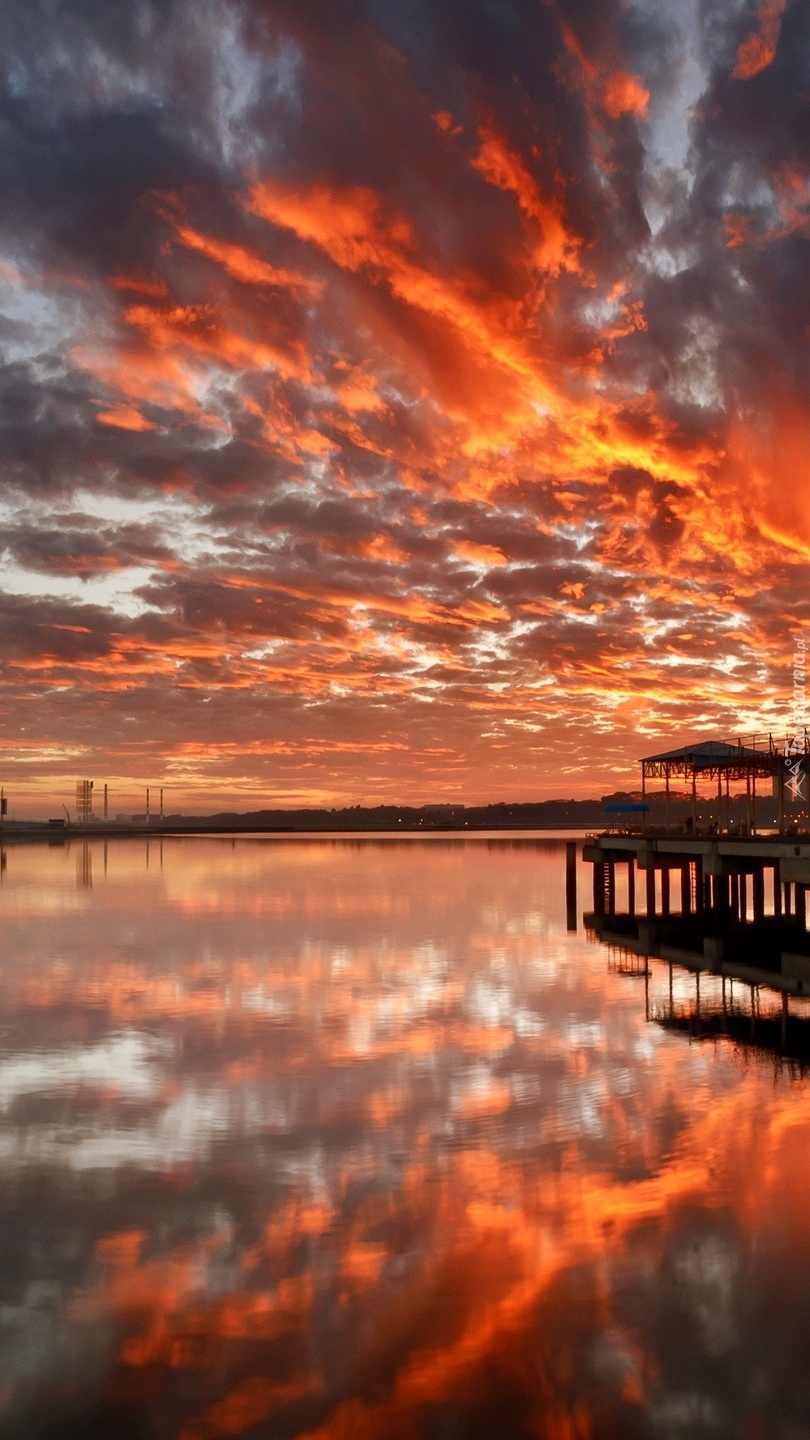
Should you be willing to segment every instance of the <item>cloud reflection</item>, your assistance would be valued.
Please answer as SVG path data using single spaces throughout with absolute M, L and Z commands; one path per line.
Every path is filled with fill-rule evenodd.
M 808 1411 L 791 1363 L 810 1312 L 796 1277 L 810 1250 L 802 1197 L 809 1170 L 807 1092 L 722 1048 L 693 1047 L 645 1022 L 641 992 L 605 968 L 601 952 L 565 929 L 562 850 L 542 843 L 166 842 L 161 869 L 137 841 L 111 846 L 107 872 L 81 910 L 58 904 L 76 893 L 71 855 L 15 849 L 4 884 L 8 907 L 0 988 L 6 1028 L 0 1082 L 3 1098 L 4 1412 L 9 1434 L 108 1434 L 125 1421 L 138 1435 L 368 1437 L 472 1436 L 629 1437 L 741 1433 L 767 1414 L 786 1429 Z M 776 1286 L 787 1299 L 771 1343 L 761 1332 Z M 88 1356 L 71 1374 L 66 1355 Z

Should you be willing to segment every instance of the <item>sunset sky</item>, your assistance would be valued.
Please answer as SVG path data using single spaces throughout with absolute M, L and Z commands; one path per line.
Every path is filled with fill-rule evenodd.
M 0 20 L 5 69 L 0 120 L 0 291 L 3 596 L 2 782 L 17 813 L 56 813 L 80 776 L 110 782 L 112 810 L 142 807 L 143 785 L 165 785 L 168 808 L 198 810 L 296 804 L 516 800 L 594 794 L 637 783 L 639 757 L 691 737 L 793 729 L 792 644 L 810 616 L 810 6 L 791 0 L 258 0 L 6 0 Z

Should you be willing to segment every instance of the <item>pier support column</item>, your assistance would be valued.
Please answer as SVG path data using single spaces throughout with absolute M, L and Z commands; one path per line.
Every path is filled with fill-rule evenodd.
M 752 889 L 754 921 L 761 921 L 764 917 L 765 910 L 764 905 L 764 868 L 761 864 L 752 874 Z
M 782 883 L 783 903 L 783 913 L 786 918 L 790 918 L 792 913 L 791 902 L 791 895 L 790 882 L 786 881 Z
M 773 912 L 775 917 L 780 917 L 782 912 L 782 903 L 779 862 L 773 866 L 772 873 L 773 895 Z
M 631 916 L 635 916 L 635 860 L 631 857 L 628 866 L 628 910 Z
M 661 868 L 661 912 L 662 916 L 670 916 L 670 901 L 671 897 L 670 884 L 670 872 L 669 867 L 665 866 Z
M 576 931 L 577 925 L 577 847 L 575 841 L 567 841 L 566 846 L 566 893 L 567 927 L 568 931 Z
M 646 872 L 646 908 L 648 917 L 652 917 L 656 914 L 655 891 L 655 871 L 649 868 Z
M 739 875 L 733 872 L 730 878 L 731 892 L 731 910 L 734 920 L 740 920 L 740 898 Z
M 794 886 L 795 903 L 794 908 L 796 924 L 803 930 L 806 928 L 806 901 L 805 897 L 807 888 L 804 884 L 796 883 Z
M 594 913 L 600 916 L 605 914 L 605 864 L 596 860 L 593 864 L 593 905 Z
M 725 875 L 712 876 L 713 896 L 713 907 L 720 916 L 727 916 L 729 905 L 729 877 Z
M 747 895 L 747 877 L 744 873 L 740 873 L 739 878 L 740 904 L 740 918 L 743 923 L 747 918 L 747 906 L 748 902 Z
M 687 864 L 681 867 L 680 874 L 680 887 L 681 911 L 683 916 L 688 916 L 691 912 L 691 890 L 689 864 Z
M 704 909 L 703 898 L 703 885 L 702 862 L 701 858 L 697 857 L 693 862 L 694 886 L 694 913 L 699 914 Z
M 610 916 L 615 914 L 615 864 L 609 861 L 606 867 L 607 876 L 606 879 L 606 904 L 607 912 Z

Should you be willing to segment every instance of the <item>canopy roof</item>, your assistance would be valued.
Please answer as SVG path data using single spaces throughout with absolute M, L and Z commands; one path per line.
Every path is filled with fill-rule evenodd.
M 641 764 L 665 763 L 685 765 L 696 771 L 704 769 L 767 761 L 771 758 L 768 753 L 738 744 L 720 740 L 713 740 L 691 744 L 649 757 L 644 757 Z
M 744 782 L 750 805 L 750 826 L 755 826 L 756 779 L 762 776 L 768 782 L 777 801 L 780 833 L 784 830 L 784 806 L 786 785 L 795 793 L 797 789 L 797 774 L 810 775 L 810 734 L 805 730 L 782 738 L 771 734 L 750 736 L 733 741 L 718 739 L 696 741 L 641 759 L 642 796 L 646 795 L 647 782 L 652 779 L 664 779 L 669 817 L 670 782 L 673 777 L 683 777 L 691 787 L 693 806 L 693 822 L 696 823 L 697 783 L 716 779 L 718 800 L 724 792 L 730 798 L 730 781 Z

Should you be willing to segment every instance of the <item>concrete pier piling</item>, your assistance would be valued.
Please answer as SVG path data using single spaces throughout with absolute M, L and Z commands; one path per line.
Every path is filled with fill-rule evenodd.
M 810 935 L 807 928 L 807 891 L 810 886 L 810 838 L 780 836 L 684 836 L 604 833 L 586 840 L 582 857 L 594 865 L 594 914 L 584 916 L 584 924 L 618 952 L 650 962 L 654 958 L 722 979 L 722 1013 L 731 1014 L 733 980 L 741 982 L 750 998 L 750 1034 L 772 1033 L 777 1050 L 799 1045 L 797 1025 L 790 1012 L 790 995 L 810 1000 Z M 759 990 L 781 993 L 781 1012 L 777 1010 L 770 1030 L 760 1014 Z M 627 911 L 615 913 L 615 866 L 627 865 Z M 701 1016 L 700 981 L 696 978 L 695 1016 Z M 645 900 L 637 911 L 638 880 L 642 877 Z M 673 884 L 672 870 L 678 871 L 679 884 Z
M 677 870 L 680 876 L 679 910 L 682 915 L 699 913 L 702 909 L 729 914 L 740 921 L 764 919 L 767 915 L 793 917 L 802 928 L 806 928 L 806 894 L 810 884 L 810 840 L 795 841 L 787 837 L 687 837 L 605 834 L 586 840 L 582 856 L 594 865 L 594 885 L 603 897 L 605 910 L 615 908 L 615 868 L 619 864 L 628 866 L 628 911 L 633 915 L 636 903 L 636 870 L 644 873 L 647 913 L 665 916 L 672 913 L 673 897 L 670 871 Z
M 573 932 L 577 930 L 577 848 L 576 841 L 567 841 L 566 846 L 566 894 L 567 930 Z

